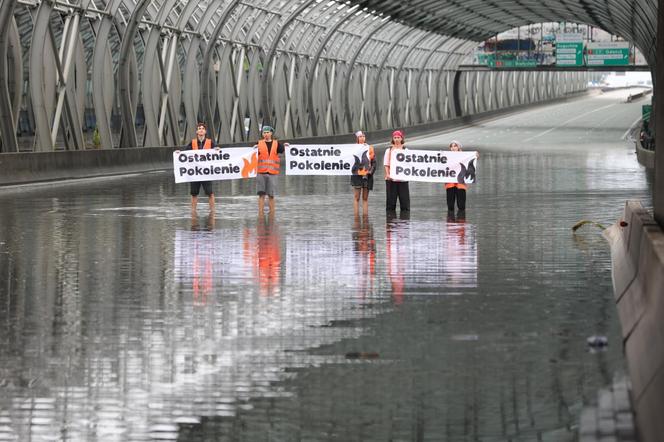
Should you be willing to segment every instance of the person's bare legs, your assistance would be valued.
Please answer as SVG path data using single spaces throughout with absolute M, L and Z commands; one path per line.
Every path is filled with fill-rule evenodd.
M 259 215 L 264 215 L 264 208 L 265 194 L 261 194 L 263 195 L 259 195 L 258 205 L 258 209 Z
M 196 212 L 197 206 L 197 196 L 191 196 L 191 208 L 192 212 Z
M 215 209 L 215 199 L 214 194 L 210 194 L 208 198 L 209 208 L 210 213 L 213 213 Z
M 269 214 L 273 215 L 275 212 L 275 200 L 274 196 L 270 195 L 269 198 L 268 202 L 269 204 Z
M 360 198 L 361 190 L 360 188 L 354 188 L 354 200 L 353 204 L 354 210 L 354 214 L 358 215 L 359 209 L 359 202 Z
M 364 214 L 368 214 L 368 203 L 369 189 L 367 188 L 362 188 L 362 194 L 363 212 Z

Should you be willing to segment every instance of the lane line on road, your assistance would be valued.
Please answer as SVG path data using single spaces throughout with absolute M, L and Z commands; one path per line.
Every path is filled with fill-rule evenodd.
M 582 114 L 569 119 L 562 123 L 533 136 L 522 141 L 527 142 L 544 135 L 562 127 L 571 122 L 577 120 L 577 119 L 593 113 L 601 110 L 616 106 L 618 104 L 616 103 L 607 105 Z

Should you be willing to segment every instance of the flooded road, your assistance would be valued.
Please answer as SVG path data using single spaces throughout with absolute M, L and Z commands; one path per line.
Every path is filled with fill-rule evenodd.
M 211 215 L 202 197 L 195 218 L 189 211 L 188 185 L 174 185 L 172 174 L 162 173 L 0 190 L 0 440 L 135 441 L 143 440 L 344 441 L 427 440 L 519 440 L 574 441 L 580 410 L 595 399 L 596 392 L 625 371 L 611 283 L 609 250 L 596 227 L 584 226 L 573 236 L 570 227 L 583 218 L 608 224 L 619 218 L 625 199 L 639 199 L 651 207 L 648 179 L 623 135 L 640 113 L 641 102 L 624 104 L 625 91 L 535 109 L 437 136 L 405 141 L 409 148 L 439 148 L 458 138 L 467 150 L 479 150 L 478 183 L 469 190 L 466 216 L 447 217 L 443 185 L 411 183 L 411 214 L 386 215 L 382 172 L 377 175 L 368 217 L 354 217 L 348 177 L 281 177 L 276 216 L 258 216 L 252 181 L 216 182 L 217 208 Z M 592 335 L 608 336 L 608 350 L 590 353 L 585 339 Z

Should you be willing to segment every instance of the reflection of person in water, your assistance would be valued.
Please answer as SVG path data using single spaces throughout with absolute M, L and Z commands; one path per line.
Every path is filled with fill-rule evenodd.
M 212 292 L 213 284 L 213 271 L 214 249 L 213 239 L 207 235 L 203 234 L 202 235 L 193 237 L 192 252 L 192 284 L 193 300 L 195 304 L 206 304 L 208 296 Z M 210 212 L 204 227 L 199 226 L 198 218 L 195 212 L 192 211 L 191 230 L 195 232 L 202 231 L 210 231 L 214 230 L 215 218 L 214 212 Z
M 400 240 L 403 236 L 408 225 L 407 221 L 409 218 L 409 212 L 400 212 L 400 219 L 394 215 L 388 216 L 386 224 L 386 247 L 387 269 L 392 289 L 392 297 L 395 304 L 401 304 L 403 301 L 403 297 L 405 282 L 405 266 L 406 268 L 405 254 L 403 250 L 404 245 Z
M 364 297 L 373 290 L 374 279 L 375 275 L 376 247 L 372 226 L 367 215 L 361 216 L 355 215 L 353 230 L 353 238 L 354 250 L 358 256 L 359 262 L 358 276 L 361 295 Z
M 270 296 L 278 294 L 280 288 L 281 266 L 281 241 L 279 232 L 274 219 L 273 213 L 267 217 L 259 215 L 257 222 L 256 236 L 252 238 L 251 232 L 245 231 L 244 250 L 244 258 L 253 269 L 255 277 L 257 278 L 260 292 L 264 296 Z
M 443 262 L 443 269 L 445 276 L 447 288 L 476 287 L 477 283 L 477 252 L 475 236 L 472 227 L 466 224 L 465 214 L 460 211 L 455 218 L 453 213 L 448 215 L 444 240 L 445 248 L 445 259 Z

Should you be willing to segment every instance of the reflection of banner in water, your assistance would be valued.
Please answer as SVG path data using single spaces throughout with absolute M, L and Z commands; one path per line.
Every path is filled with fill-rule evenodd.
M 264 296 L 273 296 L 279 294 L 281 286 L 281 239 L 279 231 L 273 219 L 263 220 L 261 216 L 258 221 L 255 233 L 247 228 L 243 232 L 243 255 L 247 266 L 252 268 L 256 280 L 257 278 L 259 284 L 260 294 Z
M 286 253 L 285 258 L 286 264 L 284 268 L 286 281 L 290 285 L 300 287 L 307 287 L 312 292 L 323 289 L 328 292 L 340 291 L 355 293 L 361 278 L 357 273 L 361 266 L 359 260 L 361 254 L 354 251 L 352 233 L 349 228 L 348 234 L 344 235 L 345 240 L 338 235 L 338 231 L 329 232 L 324 230 L 292 232 L 288 233 L 285 238 Z
M 446 250 L 446 258 L 443 262 L 443 271 L 447 278 L 447 287 L 461 288 L 462 287 L 468 287 L 472 288 L 477 286 L 477 270 L 478 262 L 475 226 L 465 224 L 461 219 L 459 222 L 446 224 L 445 240 Z
M 386 224 L 386 253 L 388 277 L 392 286 L 392 294 L 395 304 L 403 301 L 404 291 L 408 288 L 419 294 L 450 294 L 449 289 L 470 288 L 477 286 L 477 259 L 476 238 L 474 226 L 459 223 L 449 224 L 442 222 L 412 222 L 404 220 L 389 220 Z

